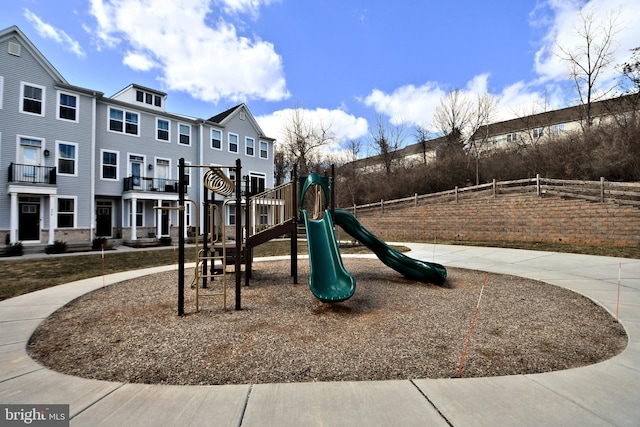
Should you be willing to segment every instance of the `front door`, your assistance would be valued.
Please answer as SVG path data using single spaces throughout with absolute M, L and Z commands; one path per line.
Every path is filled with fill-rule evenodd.
M 161 212 L 161 235 L 164 236 L 169 236 L 169 228 L 170 210 L 166 209 L 162 209 Z M 162 206 L 164 207 L 168 207 L 170 206 L 170 202 L 162 202 Z
M 97 201 L 96 222 L 96 235 L 102 237 L 111 237 L 112 233 L 112 207 L 111 202 L 103 202 Z
M 40 200 L 36 197 L 20 197 L 19 202 L 19 208 L 18 241 L 40 241 Z
M 20 143 L 20 155 L 19 162 L 23 164 L 22 169 L 22 176 L 20 177 L 20 181 L 27 182 L 39 182 L 38 171 L 38 167 L 40 164 L 41 148 L 42 142 L 38 140 L 34 140 L 26 138 L 21 138 Z
M 131 175 L 133 182 L 134 189 L 140 189 L 142 184 L 141 179 L 143 169 L 144 161 L 144 157 L 134 155 L 130 155 L 130 161 Z

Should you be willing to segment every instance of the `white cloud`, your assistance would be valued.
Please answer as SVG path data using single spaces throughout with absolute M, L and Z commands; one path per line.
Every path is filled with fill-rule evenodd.
M 377 113 L 389 116 L 391 123 L 397 125 L 403 123 L 409 123 L 424 126 L 428 126 L 432 119 L 433 114 L 441 99 L 447 92 L 436 83 L 429 82 L 421 86 L 407 85 L 396 89 L 391 93 L 386 93 L 378 89 L 374 89 L 368 96 L 361 100 L 366 106 L 373 107 Z
M 65 32 L 50 25 L 45 23 L 36 15 L 28 9 L 25 9 L 24 14 L 25 18 L 30 21 L 40 36 L 51 39 L 62 45 L 66 50 L 70 51 L 80 58 L 85 57 L 85 54 L 79 42 L 75 40 Z
M 349 140 L 361 138 L 369 134 L 369 129 L 367 120 L 361 117 L 357 117 L 339 109 L 333 109 L 317 108 L 313 110 L 305 109 L 301 109 L 301 114 L 304 120 L 315 125 L 322 125 L 325 127 L 330 127 L 336 138 L 335 143 L 325 147 L 329 151 L 335 151 L 339 149 L 342 143 Z M 262 129 L 267 135 L 276 139 L 282 142 L 284 129 L 294 110 L 292 109 L 282 109 L 267 115 L 255 117 Z
M 538 49 L 533 60 L 533 69 L 537 75 L 529 81 L 517 81 L 492 94 L 498 99 L 498 112 L 495 120 L 507 120 L 520 116 L 564 107 L 575 101 L 575 96 L 565 90 L 572 87 L 571 82 L 567 80 L 568 72 L 567 64 L 553 54 L 557 42 L 568 50 L 575 50 L 581 41 L 574 36 L 576 26 L 579 22 L 579 13 L 581 6 L 591 10 L 598 19 L 603 20 L 614 14 L 619 32 L 615 35 L 614 58 L 612 65 L 605 74 L 600 77 L 602 85 L 609 88 L 615 84 L 614 79 L 619 73 L 614 66 L 623 63 L 630 57 L 630 49 L 640 46 L 640 26 L 634 21 L 640 14 L 640 0 L 591 0 L 587 2 L 576 0 L 547 0 L 540 2 L 530 17 L 531 25 L 543 29 Z M 420 86 L 408 85 L 399 87 L 389 92 L 375 89 L 361 101 L 365 105 L 374 108 L 376 112 L 387 117 L 392 124 L 404 124 L 425 126 L 431 129 L 434 112 L 440 101 L 447 93 L 450 84 L 430 81 Z M 475 76 L 459 89 L 471 99 L 475 100 L 479 94 L 488 91 L 489 73 Z
M 248 14 L 255 18 L 258 16 L 260 7 L 269 5 L 273 3 L 280 2 L 280 0 L 216 0 L 216 3 L 222 5 L 224 11 L 229 14 Z
M 134 52 L 128 52 L 123 59 L 123 63 L 129 67 L 134 70 L 141 71 L 148 71 L 153 68 L 158 66 L 158 64 L 146 55 L 140 53 Z
M 91 12 L 98 22 L 96 34 L 106 47 L 113 48 L 122 44 L 126 46 L 125 64 L 137 70 L 148 70 L 155 67 L 161 70 L 160 80 L 166 85 L 166 90 L 183 91 L 198 99 L 216 103 L 222 99 L 240 103 L 254 98 L 272 101 L 285 99 L 289 96 L 284 76 L 281 57 L 276 53 L 273 44 L 260 40 L 254 40 L 238 35 L 235 27 L 220 17 L 213 26 L 207 24 L 206 18 L 213 12 L 210 0 L 157 0 L 150 2 L 143 0 L 92 0 Z M 270 1 L 225 1 L 225 5 L 244 11 L 248 7 L 257 7 Z
M 568 73 L 567 63 L 553 53 L 560 45 L 566 52 L 575 52 L 584 46 L 585 40 L 576 34 L 576 29 L 581 25 L 581 19 L 579 13 L 581 9 L 586 13 L 592 13 L 594 17 L 593 28 L 608 28 L 610 19 L 614 19 L 616 31 L 614 38 L 615 42 L 612 46 L 614 56 L 612 66 L 600 77 L 603 85 L 611 85 L 616 73 L 615 65 L 620 64 L 627 60 L 630 54 L 629 50 L 640 45 L 640 28 L 635 20 L 640 14 L 640 3 L 636 0 L 591 0 L 584 4 L 570 0 L 548 0 L 545 5 L 550 14 L 544 20 L 547 24 L 547 31 L 535 56 L 534 70 L 539 74 L 541 82 L 557 81 L 566 80 Z M 535 11 L 533 15 L 539 17 L 546 12 L 544 7 Z

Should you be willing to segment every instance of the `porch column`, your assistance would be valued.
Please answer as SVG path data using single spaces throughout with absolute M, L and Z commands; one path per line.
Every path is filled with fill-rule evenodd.
M 18 222 L 18 197 L 17 193 L 13 192 L 10 195 L 10 243 L 15 243 L 19 240 L 17 238 Z
M 132 197 L 131 202 L 131 240 L 137 240 L 137 199 Z
M 57 221 L 57 208 L 58 210 L 57 201 L 57 195 L 49 195 L 49 209 L 50 213 L 49 220 L 49 233 L 48 244 L 53 244 L 55 240 L 55 230 L 58 226 Z
M 162 235 L 162 209 L 157 209 L 156 214 L 156 235 L 159 239 Z M 157 200 L 157 206 L 161 208 L 163 207 L 163 201 L 161 200 Z

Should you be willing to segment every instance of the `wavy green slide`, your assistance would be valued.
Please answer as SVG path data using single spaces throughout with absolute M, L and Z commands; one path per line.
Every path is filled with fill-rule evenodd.
M 440 264 L 417 260 L 409 257 L 391 248 L 387 244 L 365 228 L 350 212 L 340 209 L 335 209 L 334 214 L 334 218 L 335 224 L 343 228 L 346 232 L 373 251 L 380 260 L 386 265 L 400 273 L 407 279 L 428 283 L 433 283 L 439 285 L 443 284 L 446 278 L 447 274 L 446 268 Z

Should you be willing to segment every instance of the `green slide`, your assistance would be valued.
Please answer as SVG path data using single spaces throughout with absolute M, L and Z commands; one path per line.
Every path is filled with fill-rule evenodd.
M 344 267 L 339 251 L 330 212 L 325 206 L 324 214 L 321 220 L 310 219 L 306 210 L 300 210 L 306 229 L 310 265 L 309 286 L 311 291 L 315 297 L 324 302 L 338 302 L 348 299 L 354 294 L 356 287 L 355 279 Z M 306 180 L 302 189 L 300 199 L 301 206 L 306 192 L 312 185 L 320 185 L 325 193 L 325 200 L 329 200 L 328 188 L 322 178 L 313 172 Z
M 340 209 L 335 209 L 334 214 L 334 218 L 335 224 L 343 228 L 346 232 L 373 251 L 380 260 L 386 265 L 400 273 L 407 279 L 428 283 L 433 283 L 441 286 L 445 281 L 447 274 L 446 268 L 440 264 L 417 260 L 406 256 L 390 247 L 383 241 L 369 231 L 348 211 Z

